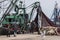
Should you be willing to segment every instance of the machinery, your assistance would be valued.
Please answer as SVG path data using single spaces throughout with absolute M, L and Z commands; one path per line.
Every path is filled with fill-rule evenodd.
M 40 5 L 40 2 L 36 2 L 32 4 L 27 7 L 23 6 L 23 2 L 21 0 L 19 6 L 17 4 L 16 6 L 17 0 L 14 1 L 12 0 L 10 5 L 8 7 L 1 19 L 0 25 L 1 24 L 2 24 L 2 28 L 4 28 L 4 29 L 8 27 L 9 27 L 12 32 L 13 28 L 17 27 L 15 28 L 17 28 L 17 32 L 27 33 L 30 32 L 28 33 L 38 32 L 39 35 L 43 29 L 43 31 L 46 31 L 46 35 L 48 32 L 48 34 L 52 33 L 50 34 L 60 34 L 60 31 L 57 31 L 60 30 L 59 28 L 60 28 L 60 27 L 58 27 L 59 26 L 55 24 L 56 22 L 55 18 L 56 16 L 56 10 L 58 9 L 55 9 L 55 14 L 54 19 L 55 23 L 50 20 L 43 12 Z M 27 12 L 26 14 L 26 9 L 29 9 L 27 8 L 32 8 L 30 14 L 30 16 Z M 11 13 L 10 15 L 10 11 L 14 8 L 15 13 Z M 25 4 L 24 3 L 24 5 L 25 5 Z M 11 14 L 12 14 L 12 15 L 11 16 Z M 58 15 L 58 14 L 57 13 L 57 15 Z
M 17 32 L 19 28 L 19 31 L 23 31 L 24 30 L 22 29 L 27 30 L 27 26 L 28 18 L 28 14 L 26 14 L 25 9 L 25 7 L 21 7 L 23 6 L 22 2 L 23 3 L 21 0 L 19 5 L 21 5 L 19 6 L 17 5 L 16 4 L 17 0 L 15 0 L 14 4 L 13 1 L 14 0 L 12 0 L 10 5 L 9 6 L 1 19 L 1 23 L 0 24 L 2 24 L 3 29 L 4 28 L 9 26 L 10 25 L 11 32 L 16 25 L 17 30 Z M 17 13 L 11 13 L 10 15 L 10 11 L 11 11 L 13 7 L 14 7 L 14 11 Z M 12 14 L 12 15 L 11 16 L 11 14 Z M 14 5 L 14 6 L 13 6 L 13 5 Z
M 0 24 L 2 24 L 3 26 L 2 28 L 5 28 L 5 27 L 10 27 L 11 30 L 13 30 L 11 29 L 12 28 L 16 26 L 16 28 L 21 28 L 19 29 L 20 30 L 20 32 L 22 31 L 23 32 L 24 31 L 24 32 L 27 32 L 28 30 L 34 32 L 34 31 L 38 31 L 39 32 L 39 28 L 38 28 L 38 15 L 36 10 L 40 7 L 40 3 L 38 2 L 33 3 L 30 7 L 33 7 L 31 11 L 30 18 L 28 19 L 29 16 L 28 16 L 28 14 L 26 14 L 26 8 L 28 8 L 26 7 L 26 8 L 23 6 L 22 1 L 20 1 L 20 6 L 18 6 L 16 5 L 17 0 L 15 0 L 15 2 L 13 2 L 13 0 L 11 1 L 11 3 L 5 12 L 4 15 L 2 16 Z M 15 7 L 15 11 L 17 13 L 10 15 L 9 12 L 12 10 L 13 7 Z M 26 24 L 31 23 L 31 27 L 29 28 L 29 26 Z M 36 14 L 34 12 L 36 11 Z M 35 16 L 32 15 L 35 14 Z M 13 5 L 15 5 L 13 6 Z M 33 18 L 35 18 L 33 19 Z M 36 26 L 34 27 L 34 26 Z M 28 29 L 29 28 L 29 29 Z M 31 28 L 31 29 L 30 28 Z M 29 29 L 30 29 L 30 30 Z

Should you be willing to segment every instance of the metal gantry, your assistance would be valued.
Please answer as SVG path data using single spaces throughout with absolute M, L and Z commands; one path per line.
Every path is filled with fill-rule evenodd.
M 60 20 L 59 18 L 60 14 L 59 16 L 60 10 L 59 8 L 58 10 L 58 3 L 56 2 L 54 10 L 52 15 L 51 18 L 53 18 L 53 22 L 57 25 L 60 25 L 59 19 Z
M 9 13 L 14 6 L 17 1 L 17 0 L 13 3 L 13 0 L 12 0 L 10 5 L 9 5 L 7 9 L 3 15 L 0 21 L 1 21 L 0 24 L 1 24 L 4 19 L 5 18 L 8 13 L 9 15 Z
M 22 26 L 24 31 L 27 25 L 27 23 L 26 23 L 26 17 L 25 17 L 26 15 L 25 14 L 26 14 L 26 9 L 27 7 L 25 8 L 25 7 L 22 7 L 22 1 L 19 2 L 21 3 L 20 8 L 16 5 L 17 0 L 14 1 L 12 0 L 6 11 L 5 12 L 3 15 L 1 19 L 0 25 L 4 20 L 8 14 L 9 17 L 12 17 L 12 16 L 10 16 L 10 14 L 9 14 L 14 6 L 15 7 L 15 12 L 17 13 L 15 15 L 13 15 L 14 16 L 15 23 L 17 19 L 16 19 L 16 16 L 19 19 L 18 16 L 24 16 L 21 18 L 24 19 L 21 21 L 19 20 L 20 22 L 24 22 L 24 24 Z M 30 15 L 29 23 L 31 23 L 31 28 L 33 23 L 33 28 L 35 26 L 37 29 L 38 30 L 38 34 L 40 34 L 40 27 L 42 27 L 42 24 L 41 25 L 38 23 L 38 14 L 40 16 L 41 19 L 41 23 L 42 23 L 42 16 L 41 16 L 41 12 L 42 11 L 40 6 L 40 2 L 36 2 L 31 5 L 30 5 L 30 7 L 32 7 L 31 14 Z M 22 13 L 23 10 L 23 14 L 22 15 L 18 14 L 18 11 L 21 13 Z M 19 11 L 20 9 L 22 9 L 22 11 Z M 35 14 L 35 17 L 33 17 L 34 15 L 33 14 Z M 32 17 L 35 18 L 32 20 Z M 34 12 L 36 12 L 36 14 Z M 40 25 L 39 27 L 38 25 Z M 11 24 L 9 23 L 9 24 Z M 29 6 L 28 6 L 29 7 Z

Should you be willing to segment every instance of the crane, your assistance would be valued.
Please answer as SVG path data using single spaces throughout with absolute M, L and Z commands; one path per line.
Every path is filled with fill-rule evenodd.
M 7 14 L 9 14 L 9 13 L 12 9 L 16 3 L 18 1 L 16 0 L 13 2 L 13 0 L 12 0 L 10 4 L 5 12 L 2 17 L 0 21 L 0 25 L 2 23 Z
M 52 20 L 53 18 L 53 22 L 57 25 L 60 25 L 59 18 L 60 14 L 59 16 L 60 10 L 59 8 L 58 10 L 58 3 L 56 1 L 55 7 L 53 13 L 51 17 Z
M 38 31 L 38 34 L 40 34 L 40 28 L 42 25 L 40 27 L 40 24 L 38 22 L 40 17 L 41 18 L 41 11 L 43 10 L 41 9 L 40 2 L 36 2 L 27 7 L 30 7 L 30 8 L 33 7 L 31 11 L 31 14 L 30 14 L 30 19 L 29 19 L 29 22 L 31 26 L 31 28 L 33 28 L 31 29 L 33 33 L 34 28 L 37 28 L 35 30 Z M 38 16 L 40 16 L 38 17 Z M 33 29 L 33 30 L 32 29 Z

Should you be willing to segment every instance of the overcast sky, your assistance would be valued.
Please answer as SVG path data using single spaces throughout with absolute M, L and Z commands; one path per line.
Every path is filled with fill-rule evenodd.
M 26 0 L 25 1 L 26 6 L 27 6 L 37 1 L 39 1 L 43 12 L 50 18 L 53 12 L 54 7 L 55 5 L 55 1 L 57 1 L 57 2 L 60 8 L 60 0 Z M 7 3 L 6 1 L 5 3 Z M 0 0 L 0 1 L 1 1 L 2 0 Z M 2 14 L 1 13 L 1 15 L 2 15 Z M 0 15 L 0 17 L 1 17 L 1 16 Z

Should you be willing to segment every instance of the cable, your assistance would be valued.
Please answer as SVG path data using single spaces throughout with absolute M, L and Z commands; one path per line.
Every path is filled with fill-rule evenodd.
M 9 2 L 2 6 L 4 6 L 4 7 L 8 5 L 11 0 L 2 0 L 4 1 L 0 1 L 0 5 L 1 4 L 4 4 L 5 1 L 9 1 Z M 0 8 L 2 9 L 6 9 L 8 7 L 4 8 Z M 2 3 L 2 2 L 3 2 L 3 3 Z
M 6 1 L 12 1 L 10 0 L 2 0 L 4 1 L 0 1 L 0 3 L 2 3 Z
M 25 8 L 28 8 L 35 7 L 33 6 L 37 3 L 41 3 L 39 2 L 35 2 L 30 5 Z
M 1 1 L 0 2 L 1 3 L 7 1 L 5 0 Z
M 7 6 L 9 2 L 4 5 L 2 6 Z
M 32 6 L 33 4 L 30 5 L 25 8 L 33 7 Z

